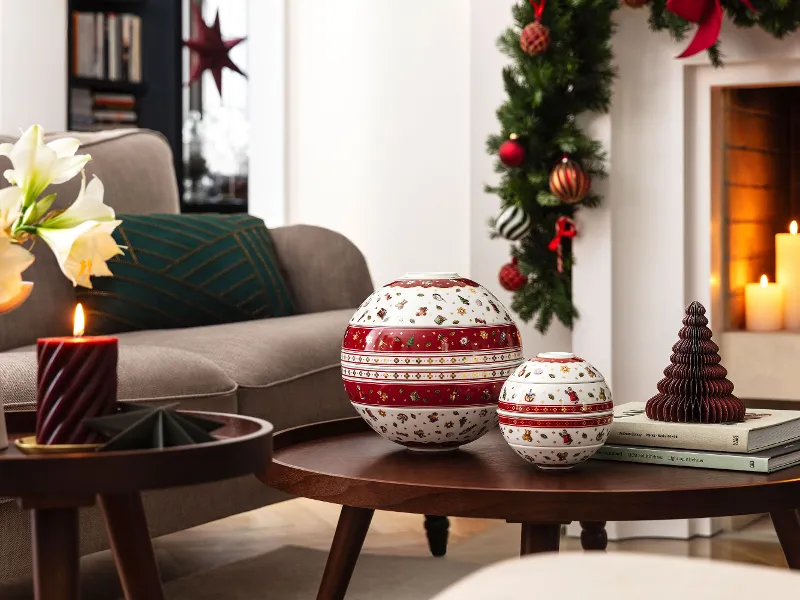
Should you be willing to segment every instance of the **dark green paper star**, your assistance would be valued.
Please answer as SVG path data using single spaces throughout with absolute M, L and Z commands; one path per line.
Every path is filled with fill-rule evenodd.
M 109 451 L 143 449 L 156 449 L 215 441 L 210 432 L 223 427 L 221 423 L 174 410 L 178 403 L 162 406 L 149 406 L 130 403 L 119 403 L 118 412 L 111 415 L 84 420 L 85 426 L 111 439 L 98 451 Z

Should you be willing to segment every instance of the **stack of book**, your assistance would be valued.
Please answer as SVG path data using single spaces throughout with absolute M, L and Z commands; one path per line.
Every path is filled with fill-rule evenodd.
M 72 73 L 77 77 L 114 81 L 142 82 L 141 38 L 141 16 L 125 14 L 73 11 Z
M 675 423 L 650 420 L 645 414 L 645 403 L 630 403 L 615 407 L 613 425 L 606 444 L 594 455 L 596 459 L 701 468 L 769 473 L 795 465 L 800 464 L 800 411 L 764 409 L 748 409 L 744 422 L 723 424 Z
M 136 99 L 132 94 L 94 92 L 90 90 L 81 88 L 72 88 L 71 93 L 72 97 L 71 108 L 72 112 L 71 117 L 72 128 L 77 131 L 93 131 L 135 127 L 139 124 L 136 109 Z

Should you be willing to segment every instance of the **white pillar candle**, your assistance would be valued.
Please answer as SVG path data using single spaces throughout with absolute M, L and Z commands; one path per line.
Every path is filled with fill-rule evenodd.
M 784 294 L 783 286 L 778 283 L 769 283 L 766 275 L 762 275 L 760 282 L 747 284 L 745 288 L 746 327 L 747 331 L 776 331 L 783 329 L 783 316 Z
M 800 330 L 800 238 L 797 221 L 792 221 L 789 233 L 776 234 L 776 280 L 784 289 L 783 309 L 784 313 L 784 324 L 787 329 Z

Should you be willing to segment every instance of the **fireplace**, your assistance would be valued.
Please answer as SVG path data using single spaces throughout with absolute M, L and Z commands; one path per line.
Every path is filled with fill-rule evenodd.
M 718 198 L 712 198 L 712 204 L 720 213 L 719 239 L 711 241 L 717 246 L 721 261 L 720 304 L 723 312 L 717 326 L 722 325 L 725 331 L 745 331 L 747 311 L 745 293 L 746 285 L 762 281 L 776 282 L 776 234 L 788 232 L 791 220 L 800 218 L 800 139 L 800 86 L 771 86 L 767 87 L 720 87 L 712 89 L 712 111 L 717 115 L 712 128 L 712 174 Z M 754 313 L 751 317 L 751 327 L 757 322 Z M 750 308 L 755 313 L 757 305 Z

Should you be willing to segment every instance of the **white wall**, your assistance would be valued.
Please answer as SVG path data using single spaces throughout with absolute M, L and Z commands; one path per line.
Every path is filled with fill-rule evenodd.
M 33 124 L 40 124 L 48 131 L 63 130 L 66 126 L 66 97 L 67 65 L 66 52 L 67 18 L 66 2 L 62 0 L 0 0 L 0 107 L 0 133 L 15 134 Z
M 287 185 L 289 222 L 319 224 L 344 233 L 364 251 L 377 286 L 409 271 L 428 270 L 470 272 L 470 242 L 469 13 L 463 0 L 338 0 L 332 3 L 315 0 L 291 0 L 288 5 Z

